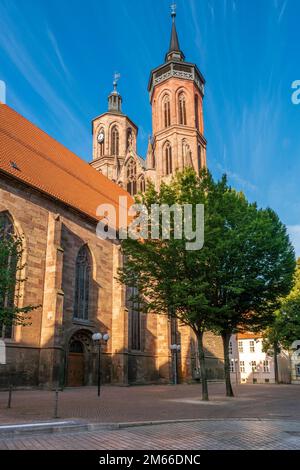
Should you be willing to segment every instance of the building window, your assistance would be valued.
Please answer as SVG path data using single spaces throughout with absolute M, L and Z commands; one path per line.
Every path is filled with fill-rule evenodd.
M 257 370 L 256 361 L 251 361 L 252 372 L 257 372 Z
M 253 353 L 255 352 L 255 342 L 251 340 L 250 343 L 250 352 Z
M 128 128 L 127 131 L 127 150 L 132 148 L 133 139 L 132 132 L 132 128 Z
M 179 110 L 179 124 L 184 125 L 186 125 L 187 122 L 186 117 L 186 104 L 185 97 L 183 93 L 182 92 L 179 96 L 178 102 Z
M 232 355 L 233 351 L 233 346 L 231 340 L 229 343 L 229 354 Z
M 131 158 L 128 163 L 127 166 L 126 170 L 127 184 L 127 190 L 132 196 L 136 194 L 137 192 L 136 173 L 136 162 Z
M 296 364 L 296 376 L 299 377 L 300 375 L 300 363 L 298 364 Z
M 243 343 L 242 341 L 238 341 L 238 349 L 239 353 L 243 353 L 244 351 L 243 347 Z
M 269 362 L 268 360 L 264 360 L 263 363 L 263 371 L 267 373 L 271 372 L 270 371 L 270 367 Z
M 201 146 L 202 145 L 198 144 L 197 149 L 197 157 L 198 163 L 197 161 L 198 165 L 198 172 L 200 172 L 202 166 L 201 159 Z
M 90 284 L 91 266 L 90 255 L 88 247 L 85 244 L 79 251 L 77 256 L 76 263 L 75 288 L 74 316 L 75 319 L 88 320 L 89 316 L 89 296 Z
M 241 373 L 245 373 L 245 361 L 240 361 L 240 371 Z
M 141 329 L 140 306 L 138 298 L 137 300 L 138 292 L 138 287 L 126 287 L 126 306 L 128 310 L 129 320 L 129 327 L 130 335 L 129 339 L 130 343 L 130 348 L 133 350 L 141 350 Z
M 165 147 L 165 174 L 167 175 L 172 173 L 172 149 L 170 143 L 168 142 Z
M 199 114 L 198 95 L 195 95 L 195 125 L 197 130 L 199 130 Z
M 8 278 L 7 289 L 0 293 L 0 310 L 9 312 L 13 310 L 15 299 L 16 278 L 17 270 L 17 263 L 18 259 L 17 248 L 15 244 L 12 244 L 11 248 L 5 249 L 1 258 L 1 269 L 7 274 Z M 13 222 L 8 213 L 4 212 L 0 214 L 0 241 L 8 241 L 14 237 L 15 233 Z M 10 322 L 1 320 L 0 323 L 0 338 L 12 338 L 12 325 Z
M 112 130 L 111 131 L 111 155 L 112 155 L 116 156 L 119 155 L 119 132 L 117 126 L 113 126 Z
M 104 156 L 105 148 L 105 133 L 103 128 L 101 128 L 98 134 L 99 152 L 99 156 Z
M 143 175 L 141 176 L 140 177 L 138 181 L 139 191 L 141 192 L 145 192 L 145 179 Z
M 163 104 L 164 122 L 164 124 L 165 128 L 169 127 L 171 123 L 170 112 L 170 100 L 168 95 L 164 97 Z

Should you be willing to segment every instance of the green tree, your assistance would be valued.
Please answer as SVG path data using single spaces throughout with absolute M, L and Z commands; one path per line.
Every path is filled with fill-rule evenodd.
M 158 312 L 171 318 L 176 318 L 182 324 L 190 326 L 195 333 L 198 340 L 199 357 L 201 366 L 202 400 L 208 400 L 208 393 L 203 342 L 203 335 L 210 325 L 210 313 L 206 308 L 206 300 L 203 292 L 206 285 L 204 263 L 204 259 L 201 255 L 202 250 L 194 251 L 186 250 L 187 238 L 178 239 L 174 236 L 178 223 L 175 216 L 171 212 L 170 221 L 170 239 L 154 239 L 149 238 L 136 240 L 128 239 L 123 241 L 122 246 L 125 262 L 123 267 L 120 271 L 120 280 L 128 286 L 138 286 L 138 296 L 144 300 L 143 304 L 146 311 Z M 170 206 L 176 203 L 180 206 L 189 203 L 194 206 L 204 202 L 210 179 L 203 173 L 202 178 L 198 178 L 192 170 L 187 170 L 183 173 L 177 175 L 170 185 L 162 185 L 159 192 L 155 191 L 153 185 L 149 184 L 146 193 L 138 199 L 150 209 L 152 204 L 163 204 Z M 194 229 L 196 220 L 195 210 L 190 218 Z M 157 224 L 161 235 L 162 223 L 162 216 Z
M 298 258 L 294 276 L 294 284 L 289 294 L 285 298 L 281 299 L 281 305 L 279 309 L 274 312 L 273 319 L 273 323 L 265 330 L 263 343 L 264 351 L 268 352 L 274 356 L 275 382 L 279 383 L 278 363 L 278 359 L 277 357 L 282 348 L 289 350 L 293 341 L 300 339 L 300 258 Z
M 26 280 L 22 275 L 25 266 L 22 262 L 23 254 L 23 247 L 22 238 L 17 235 L 9 228 L 3 224 L 3 220 L 0 219 L 0 337 L 5 337 L 5 331 L 10 330 L 12 325 L 29 325 L 30 318 L 29 313 L 38 306 L 29 305 L 21 307 L 18 306 L 18 300 L 21 296 L 20 291 L 20 285 Z
M 243 194 L 237 192 L 228 186 L 225 175 L 219 182 L 214 182 L 210 174 L 204 170 L 199 177 L 190 169 L 176 175 L 170 185 L 163 185 L 157 194 L 152 186 L 141 200 L 148 206 L 154 203 L 171 205 L 175 203 L 182 205 L 189 203 L 193 205 L 203 203 L 205 210 L 205 242 L 202 250 L 192 251 L 186 250 L 186 239 L 177 240 L 174 236 L 176 225 L 175 217 L 172 221 L 173 231 L 169 240 L 127 240 L 122 244 L 126 259 L 121 278 L 127 284 L 138 278 L 140 287 L 140 294 L 148 301 L 144 303 L 149 309 L 176 317 L 182 323 L 190 326 L 197 336 L 201 369 L 202 395 L 203 399 L 208 399 L 203 338 L 204 331 L 210 330 L 222 335 L 224 351 L 224 367 L 227 396 L 233 396 L 230 379 L 229 350 L 229 340 L 231 335 L 237 331 L 247 329 L 255 331 L 260 330 L 271 322 L 274 308 L 278 303 L 278 298 L 289 291 L 294 267 L 294 252 L 283 225 L 274 212 L 269 209 L 263 210 L 257 208 L 256 204 L 249 204 Z M 195 228 L 194 211 L 193 216 L 193 228 Z
M 233 392 L 230 378 L 229 343 L 232 334 L 244 330 L 260 331 L 272 322 L 274 309 L 278 306 L 280 297 L 288 292 L 291 286 L 293 269 L 295 264 L 294 251 L 286 232 L 286 228 L 271 209 L 258 209 L 256 204 L 250 204 L 242 193 L 238 193 L 227 185 L 226 178 L 223 177 L 221 184 L 213 184 L 212 189 L 207 196 L 207 203 L 205 207 L 205 226 L 206 230 L 205 247 L 207 252 L 206 261 L 208 268 L 207 275 L 208 289 L 204 292 L 213 317 L 212 330 L 221 335 L 223 341 L 224 357 L 224 370 L 227 396 L 233 396 Z

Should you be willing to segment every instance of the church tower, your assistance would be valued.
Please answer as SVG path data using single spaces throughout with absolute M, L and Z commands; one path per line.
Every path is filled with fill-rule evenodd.
M 122 112 L 122 98 L 117 89 L 117 83 L 119 75 L 115 74 L 113 85 L 113 90 L 108 97 L 108 111 L 95 118 L 92 122 L 93 144 L 93 159 L 90 164 L 97 170 L 101 172 L 110 179 L 120 184 L 120 179 L 123 166 L 127 155 L 132 152 L 136 153 L 136 144 L 138 129 L 136 125 Z
M 176 16 L 175 7 L 173 5 L 171 14 L 172 20 L 171 38 L 169 49 L 165 57 L 165 62 L 151 72 L 148 88 L 152 110 L 152 119 L 153 137 L 151 143 L 151 150 L 147 154 L 147 167 L 154 172 L 157 186 L 163 181 L 168 181 L 175 172 L 187 166 L 191 166 L 197 172 L 206 165 L 206 141 L 204 137 L 203 116 L 204 78 L 195 64 L 186 62 L 184 54 L 180 48 L 175 20 Z

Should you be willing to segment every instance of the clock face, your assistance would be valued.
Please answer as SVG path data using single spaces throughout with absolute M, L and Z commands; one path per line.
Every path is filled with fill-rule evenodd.
M 101 131 L 98 135 L 98 142 L 101 143 L 104 141 L 104 133 L 102 132 Z

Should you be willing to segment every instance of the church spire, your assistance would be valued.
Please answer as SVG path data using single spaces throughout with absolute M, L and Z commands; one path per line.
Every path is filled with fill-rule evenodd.
M 171 7 L 171 11 L 172 25 L 170 43 L 169 50 L 165 58 L 166 61 L 176 60 L 178 61 L 182 61 L 186 58 L 185 57 L 183 53 L 180 49 L 178 35 L 177 33 L 175 20 L 176 16 L 176 4 L 172 4 Z
M 108 110 L 109 112 L 118 113 L 122 113 L 121 106 L 122 102 L 122 98 L 118 91 L 117 90 L 117 84 L 120 77 L 120 73 L 115 73 L 114 76 L 113 86 L 113 90 L 108 97 Z

